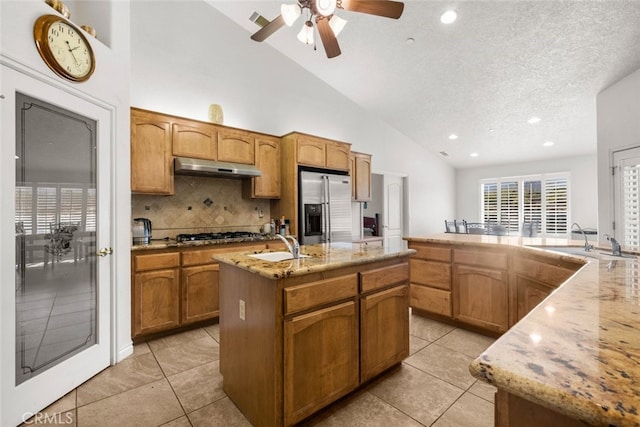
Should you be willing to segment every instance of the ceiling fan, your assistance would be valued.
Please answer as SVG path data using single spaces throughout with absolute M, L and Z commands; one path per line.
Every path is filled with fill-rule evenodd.
M 306 9 L 308 13 L 308 17 L 298 35 L 298 39 L 305 44 L 313 44 L 314 19 L 328 59 L 341 55 L 341 51 L 337 40 L 337 36 L 347 22 L 333 13 L 337 9 L 362 13 L 397 19 L 402 15 L 405 3 L 389 0 L 299 0 L 293 4 L 282 4 L 280 15 L 267 23 L 259 30 L 251 36 L 252 40 L 262 42 L 283 26 L 291 26 Z

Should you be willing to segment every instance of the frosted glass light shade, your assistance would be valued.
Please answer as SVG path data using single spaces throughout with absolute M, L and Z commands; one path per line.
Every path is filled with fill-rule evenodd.
M 281 14 L 286 25 L 290 27 L 298 18 L 301 14 L 301 7 L 297 4 L 281 4 Z
M 298 40 L 305 44 L 312 44 L 314 40 L 313 31 L 313 23 L 310 21 L 306 21 L 302 28 L 298 34 L 297 36 Z
M 319 14 L 323 16 L 327 16 L 332 15 L 336 8 L 336 0 L 316 0 L 315 3 L 316 9 Z
M 333 32 L 336 37 L 338 36 L 338 35 L 343 29 L 348 21 L 341 18 L 335 15 L 334 15 L 330 18 L 329 23 L 329 25 Z

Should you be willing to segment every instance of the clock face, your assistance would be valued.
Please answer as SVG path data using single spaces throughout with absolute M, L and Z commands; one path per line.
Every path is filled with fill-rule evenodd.
M 34 35 L 37 47 L 45 63 L 58 75 L 72 81 L 79 82 L 87 80 L 93 72 L 95 67 L 93 52 L 89 43 L 80 30 L 61 18 L 53 15 L 45 15 L 38 19 L 34 28 Z

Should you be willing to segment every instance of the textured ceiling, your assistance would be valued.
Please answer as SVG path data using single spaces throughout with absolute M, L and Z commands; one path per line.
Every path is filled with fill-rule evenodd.
M 339 10 L 335 13 L 349 22 L 338 38 L 343 55 L 327 60 L 320 42 L 316 50 L 296 40 L 302 18 L 292 28 L 283 27 L 265 42 L 404 134 L 436 153 L 447 152 L 445 160 L 456 168 L 464 168 L 596 153 L 596 95 L 603 89 L 640 68 L 640 1 L 417 1 L 405 1 L 404 15 L 397 20 Z M 231 1 L 207 0 L 211 5 L 247 30 L 247 38 L 259 28 L 248 19 L 255 10 L 270 20 L 279 14 L 279 1 Z M 458 12 L 458 20 L 449 26 L 439 23 L 441 13 L 450 8 Z M 533 126 L 526 121 L 533 115 L 542 120 Z M 543 147 L 544 141 L 554 141 L 553 147 Z M 460 137 L 456 140 L 447 139 L 452 132 Z M 414 38 L 414 44 L 407 43 L 407 38 Z M 469 157 L 474 151 L 479 157 Z

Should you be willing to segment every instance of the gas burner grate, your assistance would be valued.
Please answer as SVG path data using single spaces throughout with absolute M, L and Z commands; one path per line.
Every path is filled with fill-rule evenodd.
M 250 232 L 246 231 L 235 231 L 231 232 L 207 233 L 185 234 L 178 234 L 175 239 L 179 242 L 197 241 L 208 240 L 214 240 L 229 239 L 238 238 L 255 237 L 259 236 L 259 233 Z

